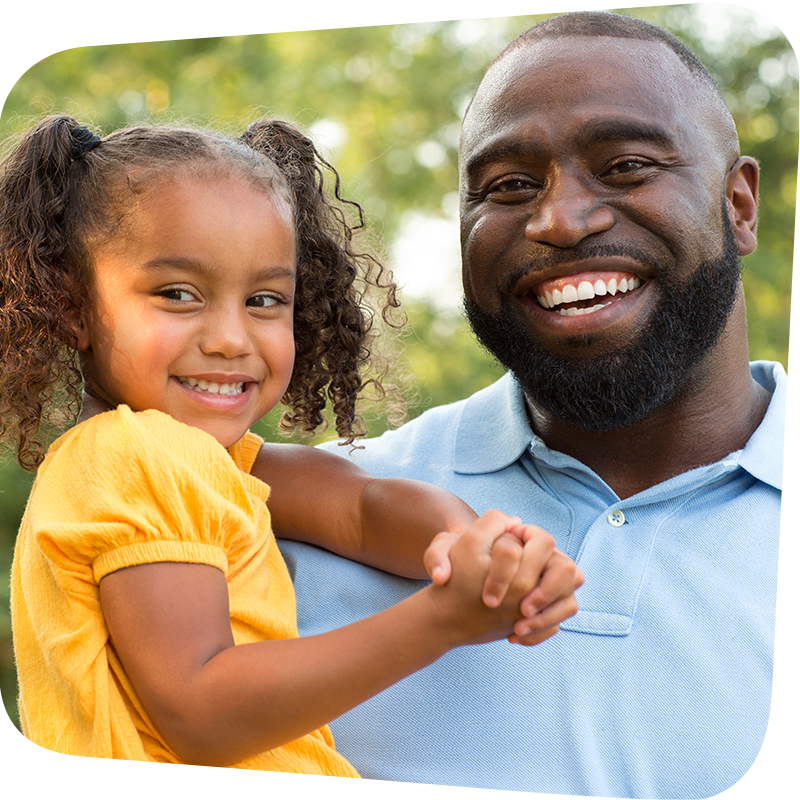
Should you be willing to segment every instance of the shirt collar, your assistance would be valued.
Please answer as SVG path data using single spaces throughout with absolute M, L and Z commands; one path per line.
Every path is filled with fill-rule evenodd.
M 468 398 L 463 407 L 456 434 L 454 452 L 454 471 L 463 474 L 483 474 L 498 471 L 515 462 L 530 444 L 533 436 L 525 409 L 523 393 L 516 382 L 508 372 L 498 381 Z
M 517 460 L 531 443 L 534 437 L 530 428 L 521 389 L 510 374 L 506 374 L 498 381 L 468 398 L 463 407 L 456 434 L 454 450 L 454 471 L 461 474 L 484 474 L 502 470 Z M 760 361 L 751 363 L 752 377 L 774 394 L 762 422 L 739 455 L 738 464 L 758 479 L 780 490 L 782 474 L 785 408 L 786 404 L 786 373 L 779 363 Z
M 738 461 L 739 465 L 759 480 L 781 491 L 782 483 L 787 385 L 787 377 L 783 368 L 779 363 L 763 361 L 751 362 L 751 372 L 755 380 L 772 393 L 772 398 L 762 421 L 741 452 Z

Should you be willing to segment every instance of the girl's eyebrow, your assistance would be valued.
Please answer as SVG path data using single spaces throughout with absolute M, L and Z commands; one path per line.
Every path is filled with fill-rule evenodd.
M 155 271 L 165 269 L 178 270 L 197 273 L 204 276 L 219 276 L 223 271 L 214 265 L 188 258 L 177 257 L 173 258 L 158 258 L 147 261 L 141 265 L 144 271 Z M 254 269 L 251 278 L 258 280 L 272 280 L 286 278 L 296 281 L 296 271 L 294 267 L 289 267 L 277 265 Z

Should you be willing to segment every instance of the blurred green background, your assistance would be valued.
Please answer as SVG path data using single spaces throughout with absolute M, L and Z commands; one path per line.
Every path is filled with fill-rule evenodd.
M 178 122 L 215 127 L 237 134 L 253 119 L 266 113 L 294 121 L 309 130 L 343 176 L 345 196 L 362 203 L 368 215 L 368 239 L 405 287 L 403 295 L 409 325 L 392 359 L 408 402 L 409 419 L 430 406 L 459 399 L 497 379 L 502 371 L 475 343 L 461 317 L 458 303 L 457 146 L 461 115 L 486 65 L 509 40 L 543 16 L 514 17 L 77 48 L 54 54 L 27 70 L 12 90 L 0 115 L 0 139 L 24 130 L 43 114 L 68 112 L 102 134 L 130 124 Z M 666 27 L 692 47 L 717 79 L 738 125 L 743 153 L 756 157 L 762 166 L 758 250 L 744 261 L 751 358 L 787 361 L 798 137 L 798 63 L 790 46 L 779 30 L 746 8 L 699 4 L 621 10 Z M 0 691 L 10 717 L 17 720 L 8 602 L 8 576 L 14 539 L 32 478 L 5 458 L 0 471 Z M 364 410 L 373 436 L 387 427 L 379 407 Z M 275 411 L 257 429 L 266 439 L 278 439 Z

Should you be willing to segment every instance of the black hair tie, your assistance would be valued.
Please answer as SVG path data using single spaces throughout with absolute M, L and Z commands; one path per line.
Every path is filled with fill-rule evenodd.
M 103 139 L 93 133 L 85 126 L 81 126 L 72 130 L 71 135 L 72 139 L 71 156 L 73 160 L 78 159 L 96 147 Z

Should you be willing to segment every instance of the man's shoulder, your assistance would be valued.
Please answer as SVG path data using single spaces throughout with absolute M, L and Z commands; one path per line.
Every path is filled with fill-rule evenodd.
M 445 456 L 452 461 L 453 444 L 464 407 L 467 399 L 436 407 L 427 410 L 399 428 L 387 431 L 380 436 L 359 441 L 353 449 L 335 442 L 322 443 L 321 448 L 348 458 L 375 476 L 388 475 L 399 476 L 407 472 L 418 472 L 423 463 L 433 460 L 440 462 Z
M 507 374 L 494 383 L 457 402 L 432 408 L 400 428 L 360 443 L 358 449 L 345 454 L 333 443 L 324 444 L 324 448 L 345 455 L 371 474 L 380 477 L 405 477 L 441 483 L 452 474 L 481 474 L 495 472 L 513 462 L 530 442 L 531 434 L 520 389 L 512 377 Z

